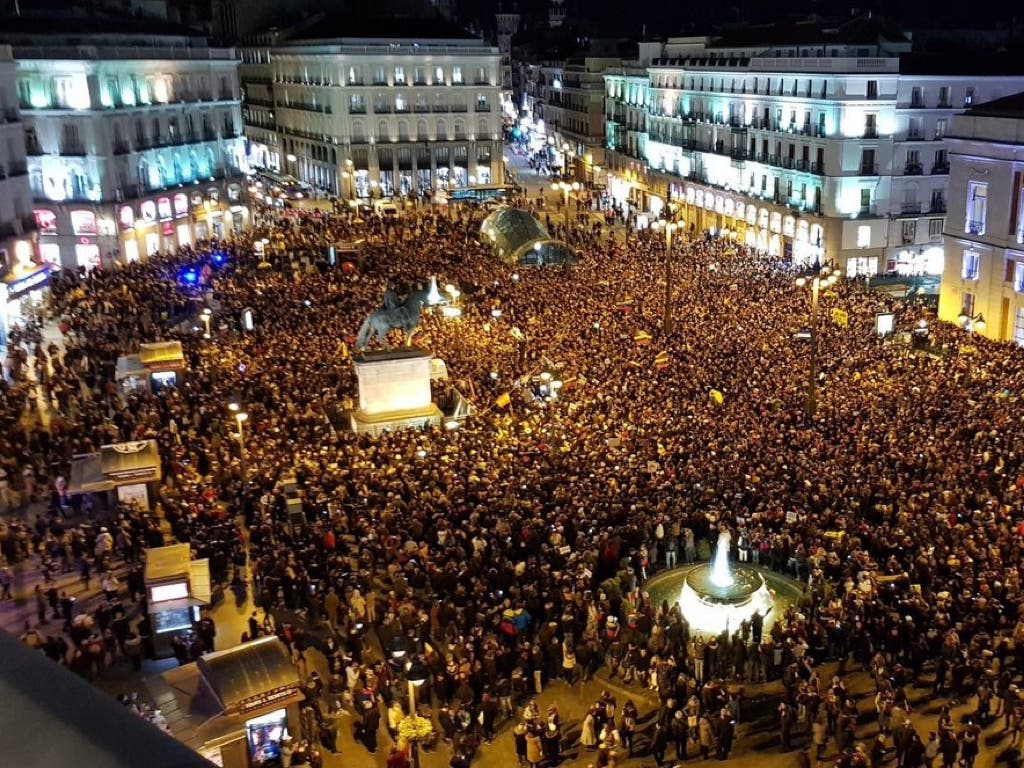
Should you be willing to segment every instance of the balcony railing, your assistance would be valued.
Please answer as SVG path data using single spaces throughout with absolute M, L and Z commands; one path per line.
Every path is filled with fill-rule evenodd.
M 931 173 L 936 175 L 949 174 L 949 162 L 938 162 L 933 164 L 931 171 Z
M 920 202 L 905 203 L 902 204 L 900 209 L 902 214 L 916 214 L 921 213 L 922 206 Z
M 60 156 L 85 156 L 87 153 L 84 145 L 80 142 L 61 142 L 59 149 Z
M 131 147 L 128 141 L 113 141 L 113 155 L 123 155 L 131 152 Z
M 862 163 L 860 166 L 858 175 L 863 176 L 877 176 L 879 173 L 879 168 L 877 164 L 873 165 Z
M 918 130 L 912 130 L 908 131 L 907 138 L 908 141 L 923 141 L 924 137 L 922 132 Z
M 929 213 L 946 213 L 947 208 L 945 200 L 933 200 L 930 205 L 929 209 Z
M 863 138 L 878 138 L 878 132 L 877 128 L 873 127 L 865 127 L 864 131 L 862 135 Z
M 350 104 L 348 110 L 349 114 L 366 114 L 367 110 L 365 104 L 358 104 L 356 105 Z
M 798 159 L 796 162 L 796 170 L 803 172 L 807 172 L 809 169 L 809 160 L 803 159 Z
M 908 162 L 905 166 L 905 175 L 921 175 L 923 172 L 923 166 L 918 162 Z

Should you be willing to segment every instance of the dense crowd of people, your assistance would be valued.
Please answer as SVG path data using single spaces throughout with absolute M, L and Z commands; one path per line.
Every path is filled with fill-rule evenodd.
M 158 439 L 165 481 L 152 510 L 109 510 L 110 544 L 97 552 L 98 531 L 64 527 L 62 511 L 83 499 L 54 492 L 52 518 L 34 526 L 8 522 L 0 539 L 8 563 L 25 556 L 102 575 L 111 558 L 133 565 L 146 547 L 165 541 L 160 522 L 210 560 L 216 581 L 239 586 L 250 563 L 253 597 L 297 656 L 317 644 L 329 659 L 331 680 L 308 699 L 319 729 L 342 707 L 359 713 L 360 738 L 374 751 L 380 721 L 396 726 L 404 706 L 398 658 L 420 658 L 428 672 L 420 701 L 432 704 L 441 735 L 465 758 L 505 720 L 514 718 L 516 751 L 532 767 L 558 761 L 564 736 L 557 712 L 542 716 L 530 699 L 554 679 L 589 680 L 598 669 L 661 700 L 649 737 L 659 766 L 668 754 L 729 757 L 744 701 L 736 682 L 781 681 L 785 692 L 777 712 L 782 747 L 803 727 L 820 752 L 832 740 L 844 765 L 877 764 L 884 754 L 854 742 L 858 711 L 841 678 L 855 664 L 876 680 L 881 750 L 894 748 L 903 768 L 949 753 L 970 763 L 978 726 L 938 725 L 932 742 L 906 733 L 907 691 L 929 674 L 934 693 L 963 701 L 978 693 L 1021 729 L 1014 682 L 1024 670 L 1024 627 L 1018 616 L 1024 506 L 1024 431 L 1014 413 L 1024 382 L 1024 354 L 932 321 L 929 354 L 874 334 L 875 313 L 894 310 L 898 330 L 918 328 L 927 311 L 841 282 L 822 296 L 824 307 L 847 310 L 848 326 L 822 320 L 819 330 L 820 406 L 813 422 L 803 414 L 809 349 L 794 334 L 807 325 L 808 294 L 795 286 L 793 268 L 724 239 L 675 239 L 671 336 L 662 334 L 665 241 L 652 233 L 625 244 L 586 227 L 572 235 L 581 258 L 571 269 L 530 269 L 502 263 L 478 237 L 477 217 L 421 206 L 392 221 L 313 212 L 266 212 L 252 232 L 230 243 L 205 243 L 138 264 L 54 279 L 51 311 L 66 333 L 63 346 L 45 347 L 38 328 L 13 338 L 2 393 L 7 421 L 2 454 L 11 494 L 44 494 L 72 457 L 118 440 Z M 365 436 L 349 431 L 345 413 L 359 400 L 351 367 L 354 333 L 389 285 L 425 287 L 430 277 L 459 289 L 460 319 L 425 309 L 416 341 L 445 361 L 451 379 L 435 382 L 438 402 L 468 399 L 475 412 L 460 425 Z M 703 558 L 722 529 L 731 531 L 735 557 L 788 573 L 805 585 L 797 605 L 717 638 L 693 632 L 676 605 L 653 603 L 642 584 L 654 571 Z M 181 338 L 189 371 L 176 388 L 125 393 L 114 380 L 115 360 L 145 340 Z M 587 714 L 580 739 L 600 768 L 632 754 L 637 708 L 605 694 Z M 205 307 L 212 310 L 212 336 L 171 327 Z M 286 514 L 286 479 L 294 478 L 306 517 L 300 524 Z M 197 628 L 180 661 L 213 647 L 208 628 Z M 48 425 L 27 422 L 36 397 L 53 409 Z M 357 252 L 331 263 L 330 245 L 363 240 Z M 248 413 L 242 453 L 229 402 Z M 822 676 L 821 664 L 839 660 L 838 677 Z M 969 343 L 979 349 L 969 366 L 959 351 Z M 994 709 L 979 702 L 978 721 L 986 723 Z M 116 588 L 113 600 L 145 598 Z M 246 639 L 268 631 L 256 621 Z

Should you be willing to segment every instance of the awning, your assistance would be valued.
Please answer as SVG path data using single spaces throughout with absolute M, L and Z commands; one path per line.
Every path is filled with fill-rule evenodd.
M 119 484 L 157 481 L 161 480 L 161 462 L 157 442 L 153 439 L 141 441 L 103 445 L 100 450 L 102 472 L 105 478 Z
M 71 460 L 70 477 L 67 490 L 70 495 L 79 495 L 87 493 L 102 492 L 112 490 L 116 485 L 102 473 L 101 458 L 99 453 L 75 455 Z
M 189 544 L 185 543 L 147 549 L 144 574 L 144 579 L 147 584 L 175 579 L 187 579 L 191 574 L 191 552 Z
M 227 650 L 204 655 L 196 662 L 201 674 L 224 712 L 249 711 L 271 703 L 283 701 L 298 693 L 299 676 L 283 643 L 277 637 L 266 637 Z
M 144 344 L 140 344 L 138 356 L 141 363 L 151 371 L 182 370 L 185 366 L 181 341 L 164 341 Z
M 145 377 L 149 375 L 150 371 L 142 364 L 138 355 L 128 355 L 118 357 L 115 378 L 118 382 L 133 376 L 138 377 Z
M 2 278 L 7 287 L 8 299 L 15 298 L 32 290 L 40 289 L 48 284 L 51 268 L 51 264 L 42 264 L 39 268 L 25 274 L 17 274 L 14 270 Z

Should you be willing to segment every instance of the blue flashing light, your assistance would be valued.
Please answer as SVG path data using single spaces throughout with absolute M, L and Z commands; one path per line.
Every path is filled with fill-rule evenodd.
M 195 285 L 198 281 L 198 272 L 194 269 L 186 269 L 181 275 L 181 282 L 187 285 Z

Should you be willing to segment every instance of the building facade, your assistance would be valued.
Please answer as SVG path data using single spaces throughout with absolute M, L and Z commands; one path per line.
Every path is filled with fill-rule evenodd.
M 325 192 L 350 199 L 425 194 L 450 187 L 504 182 L 499 49 L 463 33 L 461 37 L 333 36 L 319 28 L 313 40 L 312 33 L 272 33 L 252 39 L 242 51 L 242 78 L 246 90 L 245 121 L 252 165 L 291 174 Z
M 25 143 L 25 128 L 18 109 L 16 94 L 16 66 L 9 46 L 0 45 L 0 274 L 8 271 L 12 266 L 30 256 L 34 248 L 34 230 Z
M 949 166 L 943 139 L 953 115 L 970 103 L 1019 90 L 1024 84 L 1020 75 L 948 74 L 946 65 L 911 54 L 909 42 L 860 23 L 836 30 L 748 30 L 734 38 L 678 38 L 667 41 L 645 67 L 648 81 L 645 89 L 636 70 L 608 72 L 605 77 L 609 183 L 619 198 L 631 198 L 641 214 L 662 215 L 668 202 L 673 215 L 698 230 L 725 231 L 748 245 L 801 264 L 833 262 L 851 276 L 891 272 L 939 274 L 943 264 L 942 234 Z M 804 43 L 769 42 L 775 34 L 790 35 Z
M 620 66 L 623 62 L 619 58 L 586 56 L 569 59 L 560 70 L 550 67 L 540 88 L 539 113 L 547 128 L 558 163 L 566 175 L 579 181 L 594 181 L 594 166 L 600 167 L 604 160 L 605 135 L 604 76 L 606 70 Z
M 1024 93 L 976 106 L 953 118 L 947 137 L 950 168 L 948 197 L 949 207 L 945 222 L 946 268 L 942 277 L 939 310 L 939 319 L 960 323 L 967 330 L 994 339 L 1024 345 Z
M 40 284 L 47 279 L 47 270 L 41 265 L 36 249 L 35 227 L 32 216 L 32 201 L 29 186 L 25 139 L 25 128 L 18 110 L 16 92 L 16 67 L 10 46 L 0 45 L 0 347 L 6 347 L 9 327 L 23 319 L 22 301 L 34 293 L 37 301 L 42 297 L 38 293 Z
M 123 32 L 62 38 L 54 35 L 14 35 L 13 55 L 17 63 L 17 97 L 25 123 L 27 165 L 40 258 L 58 268 L 95 267 L 109 261 L 130 261 L 213 237 L 225 237 L 247 226 L 249 214 L 243 197 L 245 156 L 235 50 L 208 47 L 203 39 L 180 35 L 130 35 Z
M 498 12 L 496 16 L 496 38 L 500 59 L 500 83 L 503 92 L 510 97 L 513 88 L 512 71 L 512 39 L 519 29 L 521 17 L 519 13 L 512 13 Z

